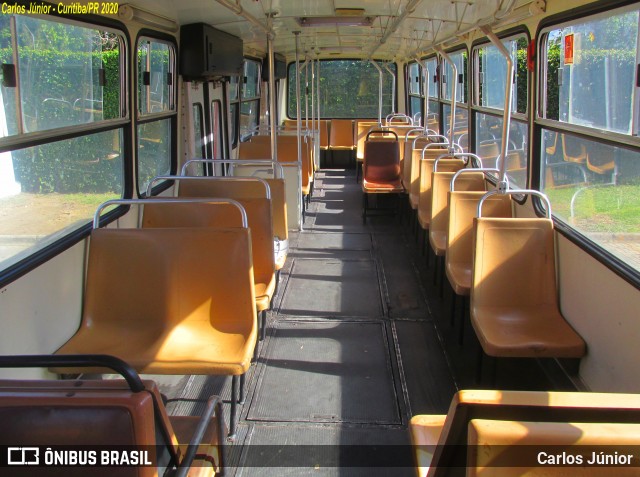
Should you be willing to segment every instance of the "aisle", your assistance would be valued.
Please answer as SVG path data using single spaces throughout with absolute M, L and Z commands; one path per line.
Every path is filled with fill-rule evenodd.
M 360 216 L 362 197 L 352 171 L 328 170 L 318 172 L 313 197 L 303 231 L 292 235 L 289 257 L 281 275 L 280 287 L 269 316 L 268 336 L 261 348 L 257 365 L 249 384 L 249 395 L 241 416 L 244 446 L 239 458 L 238 476 L 259 475 L 414 475 L 407 425 L 410 416 L 417 413 L 441 413 L 446 411 L 455 389 L 454 381 L 434 326 L 412 257 L 413 251 L 396 219 L 388 216 L 371 218 L 364 226 Z M 363 460 L 386 454 L 393 464 L 407 467 L 367 469 L 349 465 L 361 465 Z M 355 453 L 361 454 L 354 462 L 347 459 Z M 270 466 L 284 464 L 298 467 L 276 468 Z

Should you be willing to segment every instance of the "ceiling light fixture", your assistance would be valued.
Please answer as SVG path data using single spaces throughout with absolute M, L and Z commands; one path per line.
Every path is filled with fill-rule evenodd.
M 376 17 L 366 16 L 352 16 L 326 16 L 304 17 L 300 17 L 296 18 L 297 23 L 302 27 L 337 26 L 358 26 L 371 27 Z

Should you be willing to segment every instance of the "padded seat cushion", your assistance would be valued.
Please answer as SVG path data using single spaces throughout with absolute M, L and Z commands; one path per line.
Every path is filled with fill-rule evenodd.
M 243 374 L 249 367 L 257 338 L 255 301 L 249 232 L 245 229 L 180 228 L 160 229 L 93 229 L 90 242 L 83 316 L 79 331 L 55 354 L 109 354 L 124 360 L 140 372 L 163 374 Z M 75 372 L 65 368 L 64 372 Z
M 365 193 L 369 193 L 400 192 L 404 191 L 402 184 L 400 179 L 390 182 L 380 182 L 370 181 L 363 178 L 362 188 Z
M 585 355 L 585 344 L 582 339 L 564 319 L 557 310 L 556 306 L 544 306 L 538 305 L 533 307 L 499 307 L 495 306 L 473 307 L 471 315 L 473 326 L 484 351 L 490 356 L 503 357 L 537 357 L 578 358 Z

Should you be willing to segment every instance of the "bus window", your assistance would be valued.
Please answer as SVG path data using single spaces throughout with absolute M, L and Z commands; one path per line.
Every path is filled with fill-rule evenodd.
M 362 60 L 321 60 L 320 75 L 319 79 L 321 104 L 320 109 L 322 118 L 342 118 L 346 119 L 361 118 L 377 118 L 379 110 L 379 75 L 377 70 L 370 62 Z M 288 70 L 288 115 L 291 119 L 296 117 L 296 86 L 295 63 L 291 63 Z M 392 79 L 388 73 L 383 73 L 383 99 L 382 118 L 392 112 L 392 83 Z M 305 101 L 301 100 L 301 116 L 305 118 Z M 390 67 L 397 76 L 396 66 L 394 62 Z M 305 95 L 303 90 L 300 95 Z
M 414 117 L 415 113 L 420 113 L 422 116 L 423 94 L 423 82 L 424 84 L 422 69 L 416 61 L 408 65 L 408 88 L 409 100 L 408 104 L 410 117 Z
M 253 60 L 245 59 L 244 64 L 244 72 L 243 81 L 241 85 L 240 119 L 239 132 L 241 141 L 245 140 L 254 134 L 254 130 L 258 126 L 260 111 L 260 71 L 261 63 Z
M 504 57 L 494 45 L 487 43 L 474 48 L 476 83 L 474 106 L 483 111 L 475 110 L 475 151 L 482 159 L 483 167 L 501 167 L 498 160 L 502 141 L 503 113 L 505 106 L 505 86 L 507 63 Z M 514 61 L 515 71 L 514 88 L 510 107 L 512 114 L 507 147 L 506 169 L 512 187 L 526 188 L 528 175 L 528 146 L 527 105 L 528 92 L 527 51 L 528 40 L 526 36 L 520 35 L 502 40 Z
M 443 128 L 447 137 L 449 137 L 451 106 L 451 81 L 457 81 L 456 100 L 456 112 L 454 136 L 454 141 L 458 144 L 466 151 L 468 151 L 468 82 L 467 77 L 468 55 L 466 50 L 449 53 L 449 55 L 455 64 L 457 69 L 457 78 L 453 78 L 453 69 L 449 63 L 445 61 L 442 62 L 444 69 L 444 75 L 442 79 L 442 96 L 445 101 L 443 105 Z
M 433 57 L 424 61 L 426 65 L 429 73 L 428 84 L 428 96 L 429 98 L 428 103 L 427 126 L 430 129 L 440 133 L 440 117 L 438 88 L 439 82 L 439 69 L 438 71 L 439 62 L 437 57 Z
M 2 14 L 0 18 L 0 61 L 3 65 L 0 108 L 0 201 L 2 216 L 0 223 L 0 272 L 4 273 L 10 267 L 33 257 L 34 253 L 52 247 L 89 222 L 99 203 L 125 195 L 124 160 L 124 129 L 129 123 L 125 102 L 124 61 L 126 57 L 126 40 L 120 32 L 89 24 L 67 23 L 62 19 Z M 38 144 L 34 146 L 33 133 L 38 133 Z
M 636 66 L 639 62 L 637 45 L 639 13 L 637 7 L 616 10 L 543 30 L 540 49 L 542 53 L 540 102 L 537 120 L 541 137 L 540 186 L 550 199 L 554 216 L 636 270 L 640 270 L 640 259 L 637 251 L 640 234 L 640 149 L 635 137 L 638 130 L 637 107 Z
M 175 49 L 174 45 L 165 41 L 145 37 L 141 37 L 138 42 L 137 50 L 138 112 L 137 143 L 137 169 L 138 177 L 137 181 L 139 193 L 144 194 L 150 180 L 156 176 L 171 173 L 175 146 L 171 141 L 176 112 L 175 99 Z

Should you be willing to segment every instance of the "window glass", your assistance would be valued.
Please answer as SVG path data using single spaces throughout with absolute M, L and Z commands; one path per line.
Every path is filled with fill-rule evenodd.
M 258 124 L 259 116 L 259 108 L 260 104 L 258 99 L 254 101 L 241 102 L 240 119 L 240 140 L 243 141 L 255 133 L 254 131 Z
M 466 153 L 468 150 L 468 109 L 458 106 L 456 108 L 456 116 L 454 124 L 454 134 L 453 138 L 455 143 L 459 144 Z M 447 103 L 443 104 L 444 126 L 447 138 L 449 139 L 451 106 Z
M 322 118 L 377 118 L 379 109 L 379 75 L 377 70 L 370 62 L 361 60 L 321 60 L 320 75 L 320 109 Z M 288 70 L 288 116 L 296 118 L 296 84 L 295 63 L 291 63 Z M 383 101 L 382 116 L 384 117 L 392 112 L 392 77 L 386 71 L 383 75 Z M 301 104 L 302 117 L 305 117 L 305 102 L 302 97 Z M 395 64 L 389 64 L 390 68 L 397 74 Z
M 258 62 L 250 60 L 244 60 L 244 74 L 242 88 L 242 100 L 255 98 L 260 96 L 259 85 L 259 72 L 260 65 Z
M 194 129 L 194 135 L 195 153 L 197 154 L 197 158 L 206 158 L 206 153 L 204 143 L 204 137 L 205 135 L 204 126 L 203 109 L 201 103 L 196 103 L 192 105 L 192 110 Z
M 139 42 L 137 51 L 138 57 L 138 109 L 141 115 L 173 111 L 175 107 L 173 103 L 173 83 L 174 71 L 173 64 L 174 60 L 173 45 L 156 40 L 143 38 Z
M 490 108 L 504 109 L 505 97 L 505 86 L 507 67 L 506 59 L 494 45 L 487 44 L 476 48 L 478 64 L 478 76 L 477 80 L 479 85 L 478 92 L 479 97 L 475 100 L 477 105 Z M 503 43 L 510 53 L 515 65 L 515 79 L 512 100 L 511 111 L 525 114 L 527 110 L 527 39 L 523 35 L 513 39 L 503 40 Z
M 0 248 L 0 269 L 6 268 L 87 223 L 93 216 L 98 205 L 107 200 L 123 197 L 123 146 L 122 131 L 117 129 L 31 147 L 0 153 L 0 163 L 2 170 L 0 177 L 0 236 L 2 240 Z
M 435 131 L 439 133 L 440 129 L 439 101 L 429 100 L 428 103 L 427 125 L 428 129 L 430 129 Z
M 410 115 L 413 117 L 416 113 L 420 113 L 422 108 L 423 100 L 422 98 L 415 96 L 410 96 L 409 101 Z
M 443 85 L 443 98 L 450 101 L 451 99 L 451 81 L 457 81 L 456 100 L 459 103 L 467 103 L 467 51 L 461 51 L 449 54 L 457 69 L 457 77 L 454 78 L 453 73 L 453 69 L 449 62 L 443 61 L 444 68 Z
M 475 150 L 477 155 L 481 157 L 483 166 L 491 168 L 500 168 L 499 157 L 502 141 L 502 132 L 503 120 L 502 116 L 480 113 L 476 113 L 476 137 Z M 519 121 L 512 119 L 510 124 L 509 141 L 507 148 L 507 164 L 506 168 L 511 186 L 525 188 L 527 183 L 527 170 L 528 130 L 526 122 Z
M 424 61 L 428 70 L 429 77 L 428 86 L 428 96 L 431 98 L 438 98 L 438 59 L 435 57 Z M 429 111 L 433 111 L 431 107 Z
M 170 174 L 171 170 L 171 119 L 163 119 L 146 123 L 139 125 L 137 129 L 138 145 L 138 186 L 141 194 L 146 193 L 147 187 L 151 179 L 157 176 Z
M 638 10 L 580 21 L 551 31 L 547 35 L 544 49 L 546 60 L 546 80 L 544 117 L 566 123 L 596 128 L 626 134 L 632 133 L 638 30 Z
M 637 252 L 640 242 L 640 171 L 640 152 L 633 150 L 585 139 L 566 132 L 557 132 L 543 128 L 541 151 L 543 155 L 542 189 L 550 199 L 553 214 L 587 237 L 636 269 L 640 271 L 640 256 Z
M 239 99 L 239 77 L 235 76 L 231 76 L 233 77 L 230 77 L 228 85 L 229 89 L 229 93 L 230 101 L 238 101 Z
M 421 84 L 423 82 L 421 73 L 421 69 L 418 63 L 411 63 L 409 66 L 409 72 L 408 70 L 409 78 L 409 93 L 412 95 L 420 95 L 422 90 Z
M 123 40 L 121 35 L 91 27 L 75 25 L 28 16 L 14 15 L 0 15 L 0 62 L 4 65 L 2 73 L 1 102 L 3 120 L 0 129 L 0 138 L 20 134 L 86 124 L 121 117 L 121 51 Z M 15 23 L 16 36 L 11 35 L 11 22 Z M 15 67 L 17 58 L 19 67 Z

